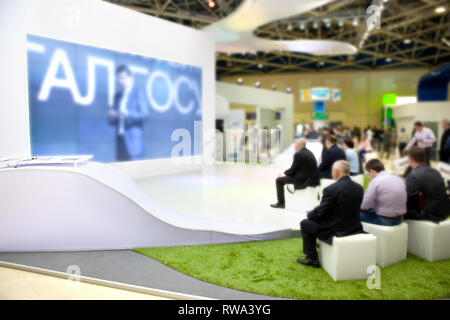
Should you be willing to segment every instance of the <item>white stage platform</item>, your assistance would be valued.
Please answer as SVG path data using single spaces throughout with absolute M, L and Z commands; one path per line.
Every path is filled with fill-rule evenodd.
M 245 232 L 250 232 L 253 227 L 260 226 L 275 231 L 288 229 L 299 230 L 299 222 L 306 217 L 306 213 L 286 210 L 274 209 L 270 207 L 270 203 L 277 203 L 276 194 L 275 179 L 284 171 L 272 166 L 233 164 L 222 164 L 200 170 L 180 174 L 155 177 L 134 180 L 141 190 L 154 200 L 176 212 L 193 217 L 212 219 L 218 221 L 231 222 L 246 225 L 250 228 Z
M 126 249 L 140 247 L 184 245 L 235 242 L 274 239 L 292 236 L 294 230 L 298 230 L 300 221 L 305 217 L 305 213 L 273 209 L 268 205 L 276 201 L 274 180 L 280 172 L 280 168 L 251 165 L 223 164 L 188 173 L 140 179 L 134 181 L 121 170 L 107 164 L 90 163 L 80 166 L 43 166 L 0 169 L 0 192 L 2 199 L 0 214 L 0 251 L 40 251 Z

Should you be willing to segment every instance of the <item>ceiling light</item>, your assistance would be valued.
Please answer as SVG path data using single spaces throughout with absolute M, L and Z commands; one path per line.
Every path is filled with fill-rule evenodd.
M 353 21 L 353 26 L 358 26 L 359 22 L 358 18 L 354 18 Z
M 238 84 L 242 84 L 243 83 L 243 79 L 242 78 L 238 78 L 237 81 Z
M 265 66 L 262 64 L 258 64 L 258 68 L 261 69 Z
M 292 24 L 288 24 L 287 26 L 287 30 L 290 31 L 292 31 L 293 27 Z
M 442 6 L 438 7 L 435 9 L 435 11 L 436 13 L 441 14 L 439 13 L 444 13 L 446 10 L 446 8 Z
M 313 24 L 313 28 L 316 29 L 318 28 L 318 23 L 316 20 Z
M 392 62 L 392 59 L 390 58 L 386 58 L 385 62 L 386 61 L 388 63 Z
M 304 30 L 305 28 L 305 24 L 303 21 L 301 24 L 300 22 L 299 28 L 300 30 Z
M 341 19 L 340 21 L 339 19 L 338 25 L 339 27 L 343 27 L 344 23 L 345 22 Z
M 322 60 L 319 64 L 320 66 L 324 66 L 325 64 L 324 60 L 323 62 Z
M 216 7 L 216 3 L 215 0 L 208 0 L 208 7 L 212 9 L 214 9 Z
M 255 87 L 258 88 L 262 87 L 261 86 L 261 82 L 259 81 L 258 81 L 255 83 Z
M 410 44 L 411 43 L 411 39 L 404 39 L 404 44 Z
M 441 39 L 444 44 L 450 47 L 450 43 L 445 37 L 441 37 L 443 38 Z

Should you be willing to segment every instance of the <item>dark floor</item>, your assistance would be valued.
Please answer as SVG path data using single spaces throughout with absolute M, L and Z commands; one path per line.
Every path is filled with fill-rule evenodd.
M 215 299 L 246 300 L 277 299 L 277 298 L 244 292 L 223 287 L 201 281 L 181 273 L 166 266 L 155 260 L 129 250 L 121 250 L 117 251 L 95 251 L 73 252 L 45 252 L 23 253 L 0 253 L 0 261 L 8 262 L 62 272 L 66 272 L 69 265 L 76 265 L 80 267 L 82 276 L 89 277 L 155 289 L 163 290 Z

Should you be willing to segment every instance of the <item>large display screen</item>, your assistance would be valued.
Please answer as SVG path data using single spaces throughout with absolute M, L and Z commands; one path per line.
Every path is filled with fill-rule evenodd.
M 174 156 L 175 146 L 179 145 L 182 139 L 190 139 L 189 143 L 182 144 L 191 147 L 191 150 L 182 150 L 183 154 L 201 154 L 202 84 L 201 68 L 133 54 L 120 52 L 32 35 L 27 35 L 27 50 L 31 151 L 33 156 L 93 154 L 95 161 L 106 162 L 167 158 Z

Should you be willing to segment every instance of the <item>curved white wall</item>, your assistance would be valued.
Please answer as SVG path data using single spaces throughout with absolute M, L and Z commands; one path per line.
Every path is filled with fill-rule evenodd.
M 252 225 L 195 217 L 175 212 L 156 202 L 138 188 L 131 178 L 118 169 L 106 164 L 90 163 L 76 168 L 69 166 L 43 166 L 6 169 L 0 170 L 0 189 L 1 199 L 0 222 L 0 252 L 11 251 L 105 250 L 110 249 L 130 249 L 140 247 L 171 246 L 237 242 L 281 238 L 291 236 L 291 231 L 260 225 Z

